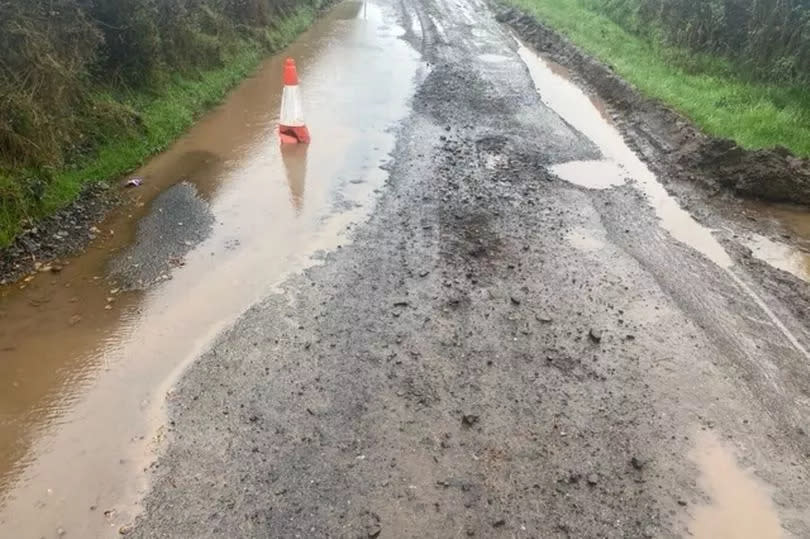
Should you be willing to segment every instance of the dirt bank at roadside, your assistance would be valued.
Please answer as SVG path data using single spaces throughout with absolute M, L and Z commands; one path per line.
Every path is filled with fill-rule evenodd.
M 621 116 L 622 130 L 629 143 L 660 170 L 665 167 L 670 178 L 684 179 L 698 183 L 710 189 L 729 189 L 740 195 L 771 201 L 810 205 L 810 160 L 795 157 L 785 148 L 746 150 L 729 140 L 715 138 L 701 132 L 688 119 L 661 103 L 644 97 L 633 87 L 614 73 L 610 67 L 584 53 L 567 39 L 535 18 L 515 9 L 496 5 L 498 19 L 512 27 L 521 39 L 552 60 L 571 69 L 578 82 L 592 89 Z

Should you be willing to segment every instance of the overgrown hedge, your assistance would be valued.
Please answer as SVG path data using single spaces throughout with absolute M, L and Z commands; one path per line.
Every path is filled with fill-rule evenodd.
M 783 83 L 810 83 L 810 0 L 582 0 L 589 8 L 606 15 L 626 29 L 671 44 L 732 59 L 740 71 L 759 79 Z
M 161 84 L 175 73 L 191 74 L 220 66 L 243 47 L 275 48 L 273 27 L 288 15 L 303 8 L 319 8 L 323 0 L 0 0 L 0 205 L 5 207 L 15 199 L 37 200 L 53 174 L 93 154 L 93 150 L 112 135 L 135 134 L 144 129 L 138 112 L 117 97 L 133 92 L 159 92 Z

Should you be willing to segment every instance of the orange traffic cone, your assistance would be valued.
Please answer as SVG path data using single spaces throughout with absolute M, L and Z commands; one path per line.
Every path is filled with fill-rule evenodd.
M 292 58 L 288 58 L 285 62 L 283 76 L 284 87 L 283 89 L 279 128 L 279 133 L 282 144 L 310 143 L 310 135 L 303 119 L 303 112 L 295 62 Z

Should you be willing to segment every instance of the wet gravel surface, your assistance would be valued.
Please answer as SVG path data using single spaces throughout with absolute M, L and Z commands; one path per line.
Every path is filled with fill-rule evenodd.
M 479 1 L 422 1 L 399 14 L 400 4 L 385 6 L 407 28 L 416 16 L 424 34 L 408 36 L 430 62 L 423 72 L 410 116 L 400 127 L 387 186 L 370 221 L 354 232 L 353 243 L 327 256 L 325 262 L 286 283 L 283 291 L 251 309 L 186 372 L 171 395 L 167 448 L 154 467 L 153 487 L 131 537 L 675 537 L 687 533 L 692 508 L 707 500 L 696 486 L 698 471 L 688 458 L 696 431 L 711 430 L 740 449 L 741 458 L 779 491 L 774 496 L 788 532 L 802 538 L 810 533 L 806 516 L 809 442 L 805 432 L 810 384 L 805 358 L 762 313 L 760 306 L 719 268 L 663 232 L 643 197 L 631 185 L 598 192 L 579 189 L 556 178 L 545 169 L 550 164 L 599 157 L 597 148 L 541 103 L 511 39 Z M 777 305 L 773 308 L 806 343 L 805 324 Z M 484 54 L 504 55 L 496 63 Z
M 183 257 L 209 235 L 215 219 L 208 203 L 201 198 L 193 184 L 184 181 L 174 185 L 159 195 L 150 205 L 150 212 L 139 221 L 134 243 L 110 261 L 108 270 L 110 279 L 124 290 L 145 289 L 155 283 L 168 278 L 172 268 L 184 265 Z

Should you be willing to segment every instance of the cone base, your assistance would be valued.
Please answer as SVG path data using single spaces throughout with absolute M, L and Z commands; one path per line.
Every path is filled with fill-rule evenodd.
M 279 133 L 281 144 L 295 144 L 300 143 L 305 144 L 309 144 L 311 140 L 309 132 L 306 126 L 298 126 L 294 127 L 286 126 L 279 126 Z

